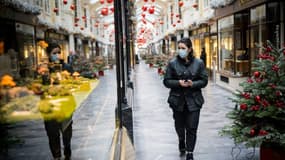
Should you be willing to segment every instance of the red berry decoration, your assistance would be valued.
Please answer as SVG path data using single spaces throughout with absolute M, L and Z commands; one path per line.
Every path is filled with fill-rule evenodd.
M 75 10 L 75 5 L 73 3 L 70 7 L 71 10 Z
M 182 7 L 184 5 L 183 1 L 179 1 L 178 5 L 179 3 L 179 7 Z
M 63 4 L 65 4 L 65 6 L 68 2 L 68 0 L 63 0 Z
M 57 13 L 59 9 L 58 8 L 54 8 L 53 10 L 56 14 Z

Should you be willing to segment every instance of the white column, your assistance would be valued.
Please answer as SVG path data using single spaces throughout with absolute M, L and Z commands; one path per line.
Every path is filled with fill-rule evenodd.
M 184 29 L 184 34 L 183 32 L 184 37 L 189 37 L 189 33 L 187 29 Z
M 71 51 L 75 51 L 75 45 L 74 40 L 74 36 L 75 35 L 71 34 L 69 36 L 69 50 Z

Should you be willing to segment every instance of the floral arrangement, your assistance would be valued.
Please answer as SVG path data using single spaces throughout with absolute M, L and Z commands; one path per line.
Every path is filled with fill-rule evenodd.
M 46 49 L 48 47 L 48 43 L 43 40 L 40 41 L 36 44 L 38 45 L 44 49 Z
M 0 86 L 5 87 L 12 87 L 16 86 L 16 84 L 13 80 L 13 79 L 14 78 L 9 75 L 4 75 L 1 79 L 1 81 Z
M 264 143 L 275 144 L 285 147 L 285 49 L 279 49 L 275 47 L 268 41 L 266 46 L 260 46 L 263 52 L 256 56 L 260 59 L 255 60 L 252 67 L 253 73 L 251 77 L 246 81 L 240 84 L 243 89 L 234 94 L 233 102 L 237 104 L 236 108 L 228 114 L 228 117 L 233 120 L 231 125 L 227 126 L 222 130 L 221 134 L 231 136 L 236 143 L 245 143 L 249 147 L 255 147 Z

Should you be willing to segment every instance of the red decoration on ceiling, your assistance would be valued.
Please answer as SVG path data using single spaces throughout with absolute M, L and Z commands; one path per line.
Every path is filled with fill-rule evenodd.
M 114 1 L 112 0 L 107 0 L 107 3 L 112 3 Z
M 181 23 L 181 22 L 180 18 L 178 21 L 177 19 L 177 23 Z
M 142 6 L 142 10 L 145 11 L 147 11 L 147 6 Z
M 81 30 L 84 30 L 84 27 L 80 27 Z
M 146 15 L 143 13 L 141 15 L 144 19 Z
M 178 5 L 179 3 L 179 7 L 181 7 L 185 4 L 184 3 L 183 1 L 179 1 Z
M 54 8 L 53 11 L 53 12 L 57 13 L 59 9 L 58 8 Z
M 78 22 L 80 20 L 77 16 L 75 19 L 75 22 Z
M 177 19 L 180 15 L 181 14 L 176 14 Z
M 78 27 L 78 23 L 75 23 L 74 26 L 77 27 Z
M 108 9 L 109 8 L 105 7 L 101 9 L 101 14 L 104 16 L 108 15 Z
M 148 11 L 150 13 L 148 14 L 153 14 L 155 10 L 155 7 L 153 6 L 151 6 Z
M 63 0 L 63 4 L 65 4 L 65 6 L 68 2 L 68 0 Z
M 175 26 L 176 28 L 176 24 L 172 24 L 174 28 Z
M 148 0 L 144 0 L 144 2 L 148 2 Z
M 197 8 L 198 6 L 197 2 L 196 4 L 195 2 L 192 6 L 193 8 Z
M 103 4 L 104 4 L 104 0 L 100 0 L 100 3 Z
M 71 10 L 75 10 L 76 7 L 73 3 L 70 7 Z
M 155 2 L 155 0 L 150 0 L 153 2 Z

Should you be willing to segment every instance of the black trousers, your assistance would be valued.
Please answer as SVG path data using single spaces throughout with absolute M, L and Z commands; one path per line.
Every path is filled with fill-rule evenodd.
M 200 110 L 194 111 L 188 111 L 185 106 L 185 108 L 184 111 L 177 111 L 173 110 L 173 116 L 175 124 L 175 129 L 179 139 L 179 141 L 184 141 L 184 143 L 186 138 L 186 151 L 191 152 L 193 152 L 195 147 L 196 142 L 197 132 L 199 122 Z
M 71 147 L 72 129 L 72 122 L 67 126 L 65 130 L 62 129 L 62 123 L 54 120 L 49 120 L 51 121 L 46 121 L 44 122 L 46 131 L 49 141 L 49 146 L 51 151 L 54 158 L 58 158 L 61 157 L 61 144 L 60 133 L 62 133 L 62 137 L 64 148 L 64 153 L 65 157 L 71 157 Z

